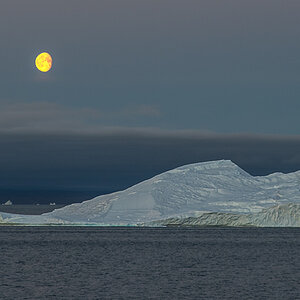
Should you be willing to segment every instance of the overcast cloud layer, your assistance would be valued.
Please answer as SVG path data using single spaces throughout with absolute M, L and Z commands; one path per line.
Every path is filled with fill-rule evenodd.
M 300 120 L 300 76 L 299 1 L 263 0 L 242 1 L 238 0 L 221 1 L 215 0 L 154 0 L 150 1 L 130 0 L 78 1 L 2 0 L 0 12 L 0 65 L 0 102 L 23 103 L 25 111 L 34 102 L 50 103 L 50 111 L 62 107 L 56 127 L 69 126 L 70 113 L 82 118 L 91 111 L 92 121 L 98 125 L 134 127 L 156 127 L 164 129 L 190 129 L 229 133 L 242 133 L 299 134 Z M 53 69 L 44 75 L 34 68 L 34 57 L 41 51 L 49 51 L 53 57 Z M 40 116 L 34 115 L 35 120 L 44 116 L 42 111 Z M 140 112 L 151 113 L 141 118 Z M 124 118 L 124 112 L 132 117 Z M 64 113 L 67 121 L 61 120 Z

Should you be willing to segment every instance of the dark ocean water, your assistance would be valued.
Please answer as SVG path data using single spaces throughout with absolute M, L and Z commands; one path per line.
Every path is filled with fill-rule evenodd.
M 79 227 L 4 227 L 0 228 L 0 299 L 7 299 L 300 299 L 300 229 L 286 228 L 279 229 L 261 228 L 212 228 L 190 229 L 168 228 L 117 228 Z

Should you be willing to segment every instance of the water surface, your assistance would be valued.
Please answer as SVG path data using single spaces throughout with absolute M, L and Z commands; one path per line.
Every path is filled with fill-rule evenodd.
M 3 299 L 255 299 L 300 299 L 300 228 L 209 228 L 191 229 L 177 228 L 63 227 L 12 227 L 1 226 L 0 231 L 0 251 L 1 255 L 0 282 L 0 293 Z

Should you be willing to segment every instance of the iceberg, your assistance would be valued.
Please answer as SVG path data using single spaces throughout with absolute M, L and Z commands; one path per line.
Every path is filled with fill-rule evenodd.
M 179 225 L 188 225 L 186 221 L 205 226 L 213 225 L 232 226 L 299 226 L 300 184 L 300 171 L 287 174 L 276 173 L 265 176 L 252 176 L 228 159 L 185 165 L 163 173 L 133 186 L 123 191 L 101 196 L 79 203 L 72 204 L 39 216 L 27 216 L 6 214 L 0 213 L 3 222 L 21 224 L 61 224 L 131 226 L 137 225 L 150 226 L 164 226 L 172 223 Z M 280 216 L 280 220 L 275 216 Z

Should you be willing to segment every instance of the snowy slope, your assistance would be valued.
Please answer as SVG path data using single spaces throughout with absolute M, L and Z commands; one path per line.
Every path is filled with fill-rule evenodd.
M 29 216 L 3 216 L 6 221 L 10 219 L 18 223 L 50 223 L 60 222 L 83 223 L 95 223 L 105 225 L 135 225 L 141 223 L 145 224 L 153 221 L 176 217 L 200 216 L 205 212 L 218 212 L 236 214 L 258 213 L 267 208 L 282 204 L 293 203 L 300 203 L 300 171 L 288 174 L 276 173 L 266 176 L 251 176 L 232 162 L 227 160 L 216 161 L 186 165 L 166 172 L 129 188 L 123 191 L 102 196 L 80 203 L 70 205 L 38 217 Z
M 214 212 L 248 213 L 258 212 L 265 208 L 280 204 L 295 202 L 300 203 L 300 171 L 288 174 L 276 173 L 268 176 L 254 177 L 247 173 L 232 162 L 227 160 L 191 164 L 168 171 L 134 186 L 124 191 L 98 197 L 82 203 L 68 206 L 44 215 L 73 222 L 93 222 L 107 224 L 133 224 L 168 218 L 174 216 L 192 216 L 203 211 Z

